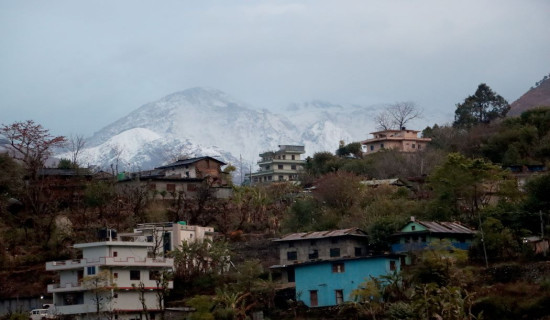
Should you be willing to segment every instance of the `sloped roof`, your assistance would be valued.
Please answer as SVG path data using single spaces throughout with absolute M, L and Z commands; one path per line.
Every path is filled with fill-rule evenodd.
M 38 175 L 43 176 L 81 176 L 92 175 L 91 171 L 87 168 L 72 169 L 50 168 L 42 168 L 38 170 Z
M 472 230 L 465 226 L 457 222 L 447 222 L 425 221 L 416 220 L 408 223 L 417 223 L 427 228 L 429 232 L 434 233 L 442 233 L 465 234 L 472 234 L 472 235 L 476 233 L 476 231 Z M 400 232 L 403 233 L 411 233 L 409 232 Z M 421 230 L 416 232 L 422 232 Z
M 369 186 L 388 185 L 405 186 L 407 185 L 403 181 L 398 178 L 394 178 L 392 179 L 378 179 L 366 180 L 359 182 L 362 184 Z
M 199 157 L 186 159 L 177 161 L 163 166 L 157 167 L 154 169 L 164 169 L 186 165 L 192 164 L 205 159 L 209 159 L 217 162 L 221 164 L 222 165 L 226 165 L 226 163 L 224 162 L 209 156 L 205 156 L 203 157 Z
M 323 231 L 317 231 L 309 232 L 295 233 L 289 234 L 281 238 L 273 241 L 279 242 L 286 241 L 308 240 L 325 238 L 338 237 L 350 236 L 359 237 L 367 237 L 367 233 L 357 228 L 350 228 L 346 229 Z

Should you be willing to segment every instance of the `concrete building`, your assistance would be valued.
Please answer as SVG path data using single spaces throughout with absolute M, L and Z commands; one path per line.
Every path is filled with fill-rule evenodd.
M 174 250 L 181 245 L 183 241 L 187 242 L 202 241 L 206 239 L 213 240 L 215 233 L 213 227 L 206 227 L 191 225 L 187 225 L 185 221 L 180 221 L 176 223 L 171 222 L 138 224 L 133 233 L 131 234 L 120 234 L 123 238 L 127 236 L 138 237 L 150 243 L 154 243 L 150 250 L 150 256 L 154 250 L 155 252 L 154 256 L 163 256 L 166 252 Z
M 392 248 L 392 252 L 397 253 L 401 253 L 425 249 L 431 242 L 438 241 L 446 241 L 455 248 L 465 250 L 469 249 L 477 232 L 457 222 L 420 221 L 411 216 L 411 221 L 406 224 L 400 231 L 392 235 L 393 241 Z
M 324 307 L 337 305 L 354 300 L 351 293 L 359 287 L 364 281 L 369 280 L 371 276 L 376 277 L 389 274 L 400 271 L 401 264 L 399 255 L 385 255 L 383 256 L 375 256 L 348 258 L 339 259 L 328 261 L 319 261 L 297 265 L 295 268 L 296 283 L 296 292 L 301 294 L 297 295 L 297 299 L 302 301 L 309 307 Z
M 153 246 L 151 242 L 131 241 L 120 241 L 114 236 L 109 236 L 102 241 L 90 243 L 74 244 L 75 248 L 82 250 L 82 259 L 46 262 L 46 270 L 58 272 L 60 282 L 48 285 L 47 291 L 53 295 L 53 301 L 56 306 L 56 312 L 61 315 L 73 316 L 77 319 L 82 319 L 99 314 L 101 318 L 122 320 L 139 319 L 144 311 L 144 307 L 140 300 L 140 294 L 143 297 L 147 312 L 151 314 L 151 319 L 161 310 L 157 297 L 157 292 L 174 288 L 171 280 L 164 287 L 160 280 L 164 271 L 170 272 L 174 266 L 173 259 L 148 257 L 149 248 Z
M 374 153 L 386 149 L 391 149 L 403 152 L 417 152 L 426 148 L 427 143 L 432 140 L 429 138 L 419 138 L 418 133 L 419 131 L 403 129 L 401 130 L 385 130 L 376 132 L 372 132 L 373 138 L 362 141 L 362 151 L 366 154 Z
M 279 239 L 273 240 L 279 244 L 279 265 L 271 267 L 281 269 L 283 283 L 295 281 L 295 274 L 294 270 L 295 266 L 304 263 L 315 261 L 340 259 L 343 257 L 358 257 L 367 255 L 368 238 L 365 232 L 357 228 L 349 228 L 351 229 L 297 233 L 289 234 Z
M 301 159 L 301 155 L 305 153 L 304 146 L 292 145 L 279 145 L 279 151 L 268 151 L 260 154 L 261 159 L 258 162 L 260 170 L 254 173 L 246 174 L 249 180 L 251 185 L 261 183 L 266 183 L 288 181 L 297 181 L 299 171 L 302 170 L 305 160 Z
M 122 191 L 126 188 L 130 188 L 145 184 L 153 196 L 158 199 L 171 199 L 176 198 L 182 195 L 188 198 L 196 196 L 198 190 L 207 184 L 211 191 L 213 196 L 217 198 L 229 198 L 232 194 L 232 188 L 230 184 L 230 177 L 228 173 L 223 172 L 222 168 L 226 163 L 217 159 L 208 156 L 179 160 L 169 164 L 150 170 L 136 172 L 132 173 L 122 174 L 118 177 L 117 190 Z

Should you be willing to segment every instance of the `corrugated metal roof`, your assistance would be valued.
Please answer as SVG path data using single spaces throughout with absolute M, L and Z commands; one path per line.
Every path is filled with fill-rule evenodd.
M 422 221 L 416 220 L 416 222 L 422 225 L 427 228 L 430 232 L 439 233 L 446 233 L 475 234 L 476 232 L 456 222 L 444 222 L 426 221 Z
M 333 230 L 323 231 L 317 231 L 309 232 L 295 233 L 289 234 L 281 238 L 273 241 L 288 241 L 305 240 L 325 238 L 335 237 L 352 236 L 367 237 L 365 232 L 357 228 L 350 228 L 348 229 Z
M 209 156 L 205 156 L 203 157 L 199 157 L 181 160 L 162 166 L 155 168 L 156 169 L 162 169 L 180 166 L 197 162 L 204 159 L 210 159 L 220 163 L 221 165 L 225 165 L 226 163 L 224 162 Z

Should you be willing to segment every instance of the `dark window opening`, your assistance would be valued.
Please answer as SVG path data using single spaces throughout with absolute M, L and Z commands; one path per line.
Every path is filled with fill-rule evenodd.
M 331 248 L 330 251 L 330 257 L 340 257 L 340 248 Z
M 130 280 L 140 280 L 140 271 L 138 270 L 130 270 Z
M 316 250 L 311 250 L 308 256 L 309 259 L 317 259 L 319 255 L 318 254 L 318 250 L 314 249 Z
M 332 266 L 332 272 L 335 273 L 344 273 L 345 271 L 345 267 L 344 263 L 333 263 Z
M 291 251 L 287 252 L 287 260 L 297 260 L 297 252 L 295 251 Z

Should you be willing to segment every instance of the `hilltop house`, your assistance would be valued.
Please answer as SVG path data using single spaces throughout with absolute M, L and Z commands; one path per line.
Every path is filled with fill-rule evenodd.
M 268 151 L 260 154 L 261 159 L 258 162 L 260 170 L 254 173 L 245 174 L 252 185 L 260 183 L 266 183 L 286 181 L 296 181 L 298 178 L 298 172 L 303 169 L 304 162 L 306 161 L 301 159 L 300 155 L 305 153 L 304 146 L 292 145 L 279 145 L 279 151 Z
M 203 184 L 207 183 L 209 187 L 214 192 L 214 196 L 220 198 L 227 198 L 231 196 L 232 190 L 228 180 L 228 174 L 224 173 L 221 168 L 225 163 L 217 159 L 208 156 L 194 158 L 184 159 L 150 170 L 121 175 L 118 180 L 118 188 L 139 184 L 147 184 L 148 188 L 157 198 L 175 198 L 181 194 L 187 197 L 194 197 Z
M 392 252 L 397 253 L 407 252 L 411 251 L 424 249 L 429 243 L 435 240 L 447 240 L 454 248 L 467 250 L 471 244 L 476 232 L 468 228 L 457 222 L 446 222 L 424 221 L 416 220 L 413 216 L 410 221 L 401 230 L 393 235 L 394 242 L 392 246 Z
M 339 230 L 297 233 L 290 234 L 274 241 L 279 244 L 280 264 L 270 268 L 282 270 L 282 283 L 295 283 L 296 299 L 301 300 L 310 307 L 318 307 L 335 305 L 351 300 L 350 293 L 370 276 L 377 276 L 400 270 L 399 255 L 372 256 L 368 250 L 368 238 L 365 232 L 357 228 Z
M 372 132 L 373 138 L 362 141 L 362 151 L 366 154 L 377 152 L 386 149 L 391 149 L 403 152 L 415 152 L 423 150 L 431 139 L 429 138 L 418 138 L 418 131 L 402 128 L 402 130 L 385 130 L 376 132 Z
M 174 288 L 171 280 L 164 287 L 160 279 L 164 271 L 172 271 L 174 264 L 173 259 L 148 257 L 148 249 L 154 244 L 147 242 L 117 240 L 115 230 L 109 230 L 108 235 L 98 242 L 75 244 L 75 248 L 82 250 L 82 259 L 46 262 L 46 271 L 55 271 L 59 273 L 59 283 L 48 285 L 47 291 L 53 294 L 53 301 L 59 314 L 82 319 L 88 318 L 92 315 L 99 314 L 106 318 L 123 320 L 128 319 L 140 319 L 145 308 L 152 318 L 161 310 L 157 296 L 158 291 Z M 143 298 L 144 307 L 140 300 L 140 294 Z

